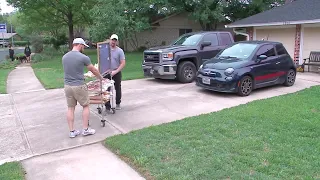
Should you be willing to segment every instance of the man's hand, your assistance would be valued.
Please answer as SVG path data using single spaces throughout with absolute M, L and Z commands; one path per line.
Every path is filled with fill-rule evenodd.
M 111 74 L 112 77 L 118 73 L 118 71 L 114 70 L 116 71 L 112 71 Z

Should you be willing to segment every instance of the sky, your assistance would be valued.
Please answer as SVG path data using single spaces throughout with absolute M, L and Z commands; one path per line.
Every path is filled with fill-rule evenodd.
M 0 13 L 9 13 L 13 11 L 15 9 L 11 6 L 8 6 L 6 0 L 0 0 L 0 6 L 1 10 Z

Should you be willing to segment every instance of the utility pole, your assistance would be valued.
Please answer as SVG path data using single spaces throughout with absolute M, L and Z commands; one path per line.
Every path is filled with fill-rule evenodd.
M 11 35 L 12 46 L 14 46 L 13 37 L 13 31 L 12 26 L 12 22 L 10 22 L 11 28 L 11 33 L 12 37 Z

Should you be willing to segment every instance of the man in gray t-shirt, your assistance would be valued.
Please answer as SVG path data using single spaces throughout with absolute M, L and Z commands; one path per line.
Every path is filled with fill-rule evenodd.
M 112 71 L 111 75 L 114 81 L 115 81 L 116 99 L 116 109 L 119 110 L 121 109 L 120 106 L 122 94 L 121 90 L 122 70 L 125 66 L 125 56 L 124 52 L 121 48 L 117 46 L 118 38 L 119 37 L 115 34 L 113 34 L 110 38 L 111 58 L 111 67 Z M 110 108 L 111 107 L 109 103 L 109 101 L 106 105 L 106 107 Z
M 76 38 L 73 42 L 73 49 L 62 57 L 62 61 L 64 73 L 64 89 L 68 107 L 67 119 L 70 132 L 69 137 L 73 138 L 80 134 L 80 131 L 74 129 L 74 113 L 77 102 L 83 107 L 83 128 L 82 135 L 88 135 L 95 134 L 95 130 L 88 128 L 88 124 L 90 112 L 89 106 L 90 102 L 89 96 L 88 92 L 87 87 L 84 81 L 84 66 L 90 71 L 98 78 L 102 80 L 103 78 L 97 69 L 93 66 L 89 57 L 83 54 L 84 46 L 88 47 L 82 38 Z

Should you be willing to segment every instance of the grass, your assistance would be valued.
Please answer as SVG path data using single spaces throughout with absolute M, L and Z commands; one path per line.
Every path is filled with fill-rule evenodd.
M 58 56 L 53 56 L 37 63 L 32 64 L 32 66 L 37 77 L 47 90 L 48 89 L 62 88 L 64 79 L 62 78 L 64 77 L 63 70 L 61 62 L 62 55 Z M 141 67 L 143 53 L 126 53 L 126 65 L 122 73 L 122 76 L 123 80 L 127 80 L 138 79 L 143 78 L 143 73 Z M 97 63 L 97 55 L 96 50 L 86 50 L 86 54 L 90 57 L 93 64 Z M 85 72 L 89 71 L 85 67 Z
M 7 92 L 6 87 L 7 89 L 7 78 L 10 72 L 17 66 L 18 62 L 16 61 L 13 62 L 9 61 L 5 61 L 1 63 L 0 64 L 0 94 L 6 94 Z
M 24 175 L 24 171 L 20 163 L 18 162 L 9 162 L 11 163 L 6 163 L 0 166 L 0 179 L 3 180 L 23 180 L 25 179 Z
M 183 120 L 131 132 L 127 134 L 114 136 L 106 139 L 105 145 L 127 162 L 148 179 L 225 179 L 320 179 L 320 158 L 319 154 L 320 148 L 320 102 L 318 98 L 320 91 L 320 85 L 296 93 L 253 102 L 213 113 L 187 118 Z

